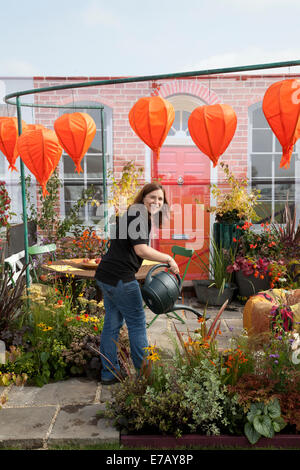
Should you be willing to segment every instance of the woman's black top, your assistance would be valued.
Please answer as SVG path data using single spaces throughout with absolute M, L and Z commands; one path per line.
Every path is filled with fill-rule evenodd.
M 141 266 L 143 259 L 138 256 L 134 250 L 134 246 L 140 244 L 149 244 L 149 236 L 151 228 L 151 222 L 146 207 L 142 204 L 132 206 L 119 218 L 118 218 L 113 230 L 111 231 L 110 244 L 108 251 L 103 257 L 95 273 L 95 278 L 101 282 L 115 286 L 121 280 L 126 283 L 135 280 L 135 274 Z

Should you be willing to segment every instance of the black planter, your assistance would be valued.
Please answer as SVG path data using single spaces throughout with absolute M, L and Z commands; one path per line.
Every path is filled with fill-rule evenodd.
M 196 295 L 199 302 L 205 305 L 216 306 L 222 306 L 226 300 L 231 301 L 236 287 L 234 284 L 231 284 L 227 287 L 225 287 L 223 293 L 220 293 L 219 289 L 214 286 L 208 287 L 215 281 L 211 280 L 193 280 L 193 284 L 195 289 Z
M 266 275 L 264 279 L 256 278 L 255 279 L 254 275 L 246 276 L 240 270 L 235 273 L 235 281 L 237 285 L 240 296 L 245 297 L 249 297 L 256 294 L 261 291 L 264 291 L 270 289 L 270 281 Z

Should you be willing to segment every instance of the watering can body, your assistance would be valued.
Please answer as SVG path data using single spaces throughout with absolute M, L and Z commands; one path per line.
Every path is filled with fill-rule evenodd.
M 159 264 L 151 268 L 146 277 L 144 284 L 141 288 L 142 297 L 147 306 L 156 314 L 163 314 L 171 311 L 176 301 L 180 295 L 182 282 L 179 275 L 175 276 L 165 271 L 161 271 L 152 276 L 153 271 L 161 267 L 170 267 L 166 264 Z
M 161 267 L 170 267 L 166 264 L 158 264 L 149 270 L 144 283 L 141 289 L 142 296 L 145 303 L 150 310 L 157 315 L 164 314 L 177 310 L 187 310 L 193 312 L 198 318 L 202 318 L 201 314 L 191 307 L 180 304 L 175 304 L 176 300 L 179 299 L 182 287 L 182 282 L 179 275 L 175 276 L 169 272 L 161 271 L 152 276 L 153 271 Z

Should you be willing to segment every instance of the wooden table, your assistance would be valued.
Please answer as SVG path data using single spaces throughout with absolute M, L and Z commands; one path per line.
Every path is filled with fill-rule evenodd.
M 86 279 L 93 279 L 95 276 L 95 269 L 89 269 L 81 267 L 83 259 L 79 258 L 80 259 L 63 259 L 54 261 L 49 264 L 43 264 L 42 268 L 50 272 L 64 275 L 73 276 L 77 278 Z M 135 276 L 137 280 L 142 282 L 146 277 L 151 267 L 160 263 L 144 260 L 141 267 Z M 160 268 L 156 272 L 161 270 L 165 268 Z

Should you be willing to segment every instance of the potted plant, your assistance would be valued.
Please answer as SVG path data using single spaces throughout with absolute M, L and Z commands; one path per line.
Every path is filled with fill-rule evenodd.
M 218 246 L 213 238 L 211 241 L 211 247 L 209 251 L 210 256 L 210 260 L 205 261 L 197 255 L 199 261 L 202 267 L 209 278 L 202 280 L 193 280 L 193 283 L 198 300 L 204 304 L 219 306 L 223 305 L 226 300 L 231 301 L 236 286 L 231 283 L 231 274 L 227 269 L 227 267 L 230 263 L 230 252 L 221 246 Z
M 254 209 L 260 196 L 260 191 L 256 190 L 248 191 L 248 183 L 247 178 L 239 179 L 230 171 L 227 164 L 222 163 L 220 164 L 225 174 L 225 181 L 228 188 L 228 192 L 224 193 L 222 189 L 213 184 L 211 188 L 212 195 L 217 199 L 217 206 L 213 206 L 208 209 L 208 212 L 215 214 L 216 221 L 213 227 L 213 235 L 218 247 L 222 243 L 223 248 L 228 249 L 232 246 L 232 242 L 233 238 L 238 238 L 240 234 L 239 229 L 236 225 L 241 225 L 248 220 L 257 220 L 257 215 Z

